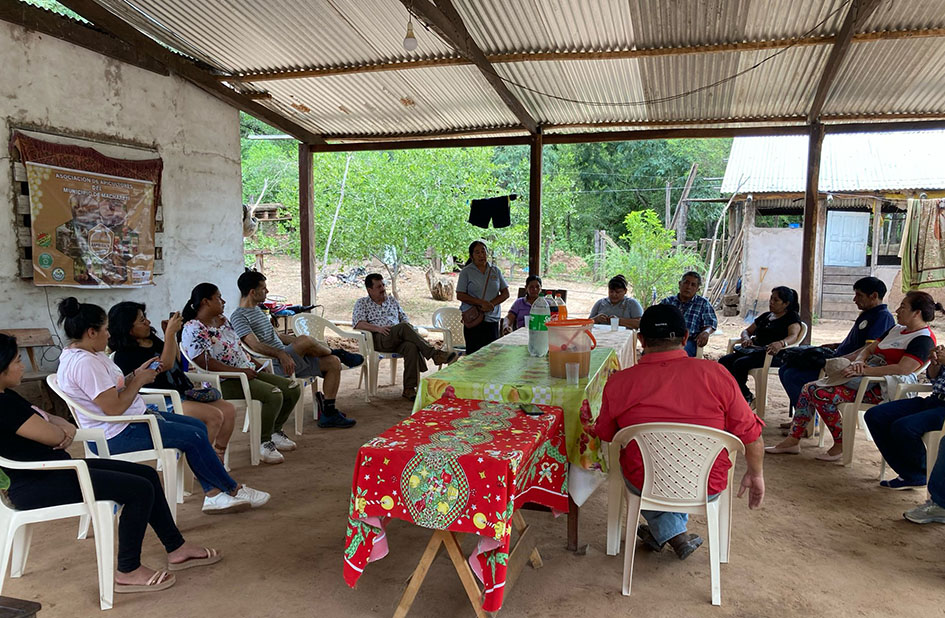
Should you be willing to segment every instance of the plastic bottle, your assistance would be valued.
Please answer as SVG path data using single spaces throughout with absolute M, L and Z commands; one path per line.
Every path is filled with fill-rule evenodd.
M 555 295 L 555 300 L 558 306 L 558 320 L 566 320 L 568 317 L 568 312 L 566 304 L 560 293 Z
M 528 318 L 528 350 L 530 355 L 536 357 L 545 357 L 548 353 L 548 332 L 546 323 L 550 317 L 550 309 L 547 300 L 543 297 L 539 296 L 532 305 Z
M 548 304 L 550 313 L 550 320 L 553 321 L 559 319 L 558 312 L 558 308 L 557 304 L 554 299 L 553 295 L 550 292 L 546 294 L 545 299 Z

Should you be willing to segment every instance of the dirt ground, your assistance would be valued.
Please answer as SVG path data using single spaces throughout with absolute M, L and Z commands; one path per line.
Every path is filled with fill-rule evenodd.
M 730 564 L 721 566 L 723 607 L 710 606 L 708 552 L 706 546 L 681 563 L 668 551 L 655 555 L 640 549 L 636 559 L 632 597 L 620 595 L 623 556 L 606 557 L 606 491 L 602 487 L 580 510 L 580 539 L 587 552 L 577 554 L 566 551 L 566 519 L 529 511 L 525 515 L 536 531 L 545 566 L 537 571 L 527 567 L 507 597 L 501 615 L 529 617 L 628 616 L 846 616 L 942 615 L 945 604 L 942 551 L 945 526 L 918 526 L 904 521 L 900 513 L 925 499 L 924 491 L 891 492 L 877 487 L 879 458 L 875 447 L 860 436 L 851 468 L 815 461 L 816 440 L 804 441 L 801 456 L 770 456 L 765 463 L 767 494 L 762 510 L 749 511 L 743 500 L 735 502 Z M 357 387 L 358 371 L 344 372 L 339 406 L 359 423 L 353 430 L 319 430 L 311 418 L 311 398 L 307 400 L 305 432 L 283 466 L 249 466 L 246 435 L 236 432 L 232 457 L 234 478 L 274 494 L 268 506 L 249 513 L 215 517 L 202 515 L 198 496 L 189 497 L 179 510 L 179 525 L 187 539 L 222 549 L 226 559 L 216 566 L 181 572 L 176 586 L 168 592 L 116 596 L 111 618 L 315 616 L 323 617 L 390 616 L 430 533 L 397 520 L 387 529 L 391 554 L 367 568 L 356 589 L 348 589 L 342 578 L 342 555 L 352 470 L 358 447 L 409 414 L 411 403 L 400 398 L 401 382 L 387 387 L 387 366 L 382 367 L 380 397 L 368 405 Z M 42 618 L 99 615 L 93 542 L 75 540 L 76 524 L 71 521 L 37 526 L 25 576 L 4 581 L 3 595 L 37 600 L 43 603 Z M 439 555 L 409 615 L 419 617 L 473 615 L 448 558 Z M 770 389 L 765 440 L 771 445 L 781 438 L 777 424 L 786 419 L 786 397 L 775 379 Z M 328 317 L 341 317 L 361 290 L 351 287 L 336 296 L 334 288 L 319 298 L 329 306 Z M 821 323 L 813 329 L 814 342 L 839 341 L 849 326 L 842 323 Z M 708 357 L 723 353 L 726 337 L 736 335 L 744 323 L 732 318 L 722 324 L 724 334 L 712 338 Z M 144 561 L 151 566 L 163 565 L 163 554 L 152 532 L 145 539 Z M 600 290 L 567 284 L 573 290 L 575 310 L 597 298 Z M 415 299 L 405 303 L 414 315 L 428 317 L 434 302 Z M 286 291 L 292 273 L 273 275 L 269 288 Z M 695 517 L 690 529 L 704 534 L 704 520 Z M 736 479 L 745 468 L 740 460 Z

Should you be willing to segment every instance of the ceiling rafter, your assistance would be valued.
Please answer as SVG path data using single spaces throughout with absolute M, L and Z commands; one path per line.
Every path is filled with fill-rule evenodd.
M 524 52 L 489 54 L 484 57 L 491 64 L 531 62 L 598 60 L 613 60 L 684 55 L 784 49 L 789 46 L 800 47 L 832 45 L 836 43 L 836 36 L 812 36 L 800 38 L 737 42 L 683 47 L 668 47 L 599 51 Z M 463 57 L 433 57 L 354 65 L 296 68 L 283 70 L 242 73 L 217 77 L 220 81 L 235 82 L 260 82 L 403 70 L 433 67 L 470 66 L 473 62 Z M 945 28 L 923 29 L 858 33 L 853 35 L 852 42 L 859 43 L 945 37 Z
M 97 3 L 93 0 L 59 0 L 62 4 L 106 32 L 165 66 L 172 72 L 194 84 L 215 97 L 268 123 L 307 143 L 325 143 L 323 138 L 283 116 L 257 103 L 250 98 L 224 84 L 219 83 L 213 75 L 195 65 L 192 61 L 170 51 Z
M 473 39 L 458 13 L 450 0 L 438 0 L 436 5 L 427 0 L 401 0 L 408 10 L 431 27 L 441 38 L 478 68 L 481 74 L 523 126 L 532 134 L 539 133 L 539 124 L 499 76 L 478 45 Z
M 62 16 L 48 10 L 33 6 L 24 2 L 0 2 L 0 19 L 71 43 L 103 55 L 162 75 L 169 75 L 168 69 L 161 63 L 124 42 L 92 26 Z
M 878 7 L 883 0 L 852 0 L 824 67 L 808 113 L 808 122 L 812 125 L 818 122 L 829 93 L 839 72 L 840 67 L 851 47 L 854 33 L 857 26 L 861 26 Z

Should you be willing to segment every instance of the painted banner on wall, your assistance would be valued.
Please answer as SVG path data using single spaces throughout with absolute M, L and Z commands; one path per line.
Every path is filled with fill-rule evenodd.
M 154 261 L 154 232 L 155 184 L 149 181 L 111 176 L 26 161 L 31 210 L 32 254 L 35 284 L 83 287 L 136 287 L 152 284 Z

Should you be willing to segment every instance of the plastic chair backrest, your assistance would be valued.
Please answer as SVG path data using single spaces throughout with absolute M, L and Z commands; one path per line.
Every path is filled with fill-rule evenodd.
M 679 423 L 645 423 L 624 428 L 617 433 L 611 445 L 618 451 L 634 440 L 639 447 L 645 472 L 641 496 L 645 499 L 668 506 L 690 507 L 704 505 L 708 498 L 707 492 L 708 476 L 719 454 L 726 449 L 733 466 L 737 452 L 744 452 L 744 445 L 736 436 L 724 431 L 704 426 Z
M 328 320 L 320 316 L 304 313 L 295 315 L 292 322 L 293 330 L 296 336 L 307 335 L 319 341 L 325 341 L 325 333 L 326 325 L 332 324 Z
M 433 314 L 432 319 L 432 326 L 449 330 L 451 334 L 454 347 L 465 348 L 464 330 L 462 322 L 462 312 L 457 307 L 445 307 L 436 310 Z

